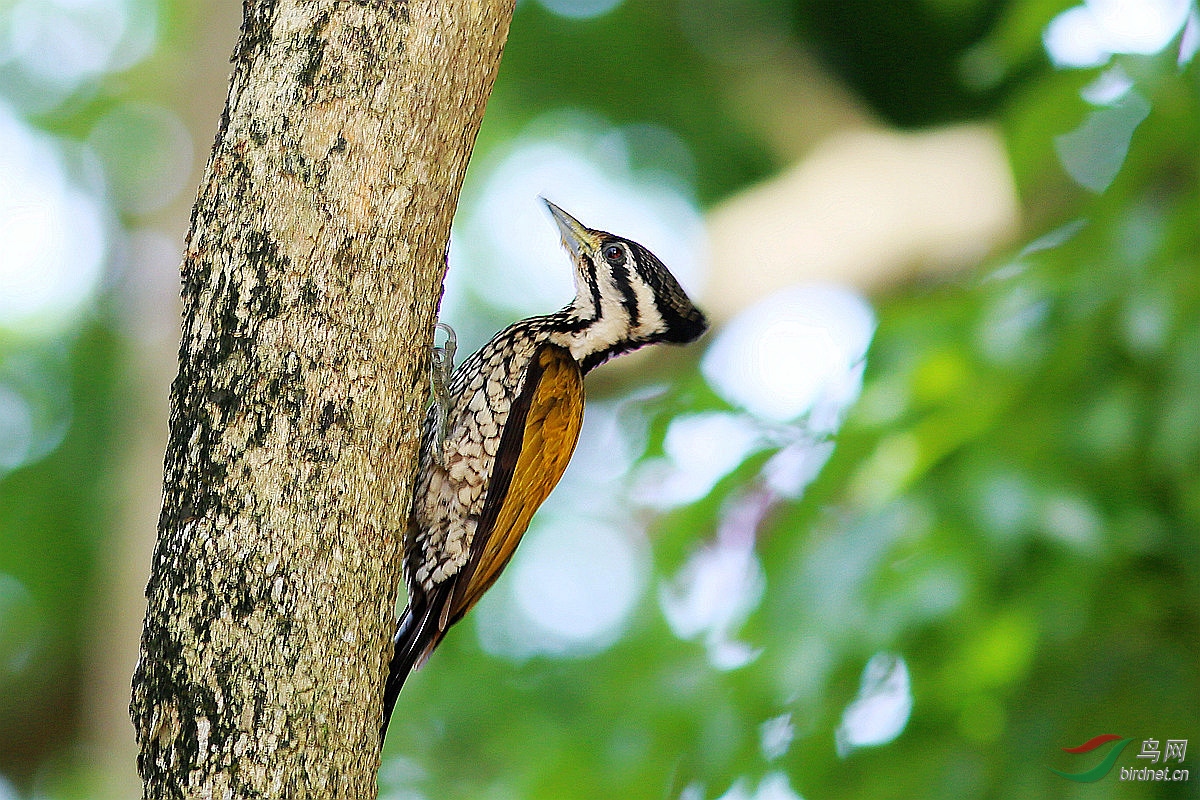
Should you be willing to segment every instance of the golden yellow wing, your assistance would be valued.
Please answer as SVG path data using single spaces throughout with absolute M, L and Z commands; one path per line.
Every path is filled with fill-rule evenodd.
M 577 444 L 583 418 L 583 378 L 579 366 L 565 349 L 547 343 L 533 357 L 520 394 L 511 411 L 497 452 L 485 502 L 467 565 L 455 581 L 448 611 L 448 625 L 463 617 L 494 582 L 510 559 L 533 515 L 561 478 Z

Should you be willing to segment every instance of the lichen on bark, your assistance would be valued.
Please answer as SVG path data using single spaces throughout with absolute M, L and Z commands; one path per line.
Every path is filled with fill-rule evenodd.
M 178 376 L 172 388 L 163 505 L 147 594 L 149 602 L 131 706 L 146 797 L 374 797 L 379 757 L 379 704 L 399 578 L 398 552 L 426 389 L 424 376 L 454 205 L 506 36 L 514 0 L 421 2 L 247 1 L 229 97 L 193 213 L 183 264 L 184 317 Z

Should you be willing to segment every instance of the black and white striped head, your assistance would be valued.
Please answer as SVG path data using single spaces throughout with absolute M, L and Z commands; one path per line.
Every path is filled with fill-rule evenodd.
M 640 244 L 606 232 L 588 228 L 553 203 L 543 198 L 553 217 L 574 263 L 576 296 L 565 312 L 574 327 L 572 352 L 585 371 L 617 355 L 653 343 L 688 343 L 705 333 L 708 324 L 703 314 L 690 300 L 675 278 L 658 258 Z

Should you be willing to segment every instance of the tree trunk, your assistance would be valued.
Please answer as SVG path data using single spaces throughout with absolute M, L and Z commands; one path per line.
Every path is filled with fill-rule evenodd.
M 354 3 L 331 0 L 248 0 L 226 108 L 193 214 L 183 265 L 184 324 L 178 377 L 173 385 L 163 504 L 147 596 L 149 604 L 131 704 L 145 798 L 375 797 L 379 756 L 380 702 L 400 573 L 399 544 L 407 510 L 426 390 L 425 371 L 449 230 L 462 178 L 506 37 L 514 0 L 426 0 Z

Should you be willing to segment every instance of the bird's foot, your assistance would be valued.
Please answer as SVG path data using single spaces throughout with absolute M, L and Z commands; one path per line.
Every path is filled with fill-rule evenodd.
M 436 410 L 436 426 L 434 434 L 434 452 L 439 464 L 445 467 L 445 442 L 447 435 L 449 404 L 449 387 L 454 368 L 454 360 L 457 342 L 455 331 L 447 324 L 437 323 L 434 330 L 441 330 L 447 337 L 441 346 L 435 345 L 432 349 L 430 365 L 431 398 Z

